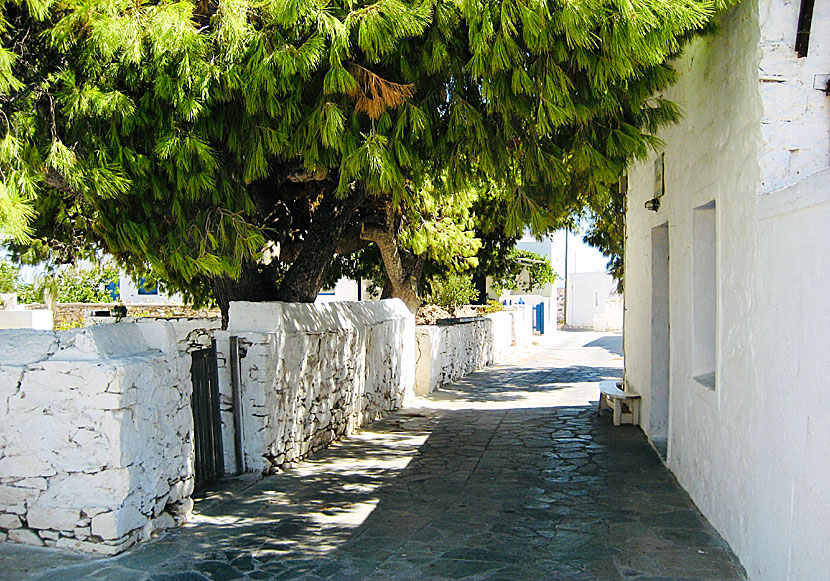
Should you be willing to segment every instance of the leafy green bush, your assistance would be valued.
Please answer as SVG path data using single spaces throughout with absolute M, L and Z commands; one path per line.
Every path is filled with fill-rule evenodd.
M 30 283 L 23 283 L 18 285 L 16 290 L 18 303 L 23 304 L 39 303 L 43 302 L 43 293 L 36 288 L 34 284 Z
M 493 275 L 492 289 L 499 295 L 506 290 L 515 290 L 520 289 L 525 292 L 531 292 L 535 289 L 554 282 L 556 278 L 556 274 L 553 270 L 548 259 L 529 251 L 513 248 L 508 255 L 502 270 Z M 527 273 L 527 280 L 523 280 L 522 273 Z
M 502 311 L 505 307 L 502 303 L 496 300 L 490 299 L 487 304 L 483 309 L 483 314 L 489 314 Z
M 58 280 L 58 302 L 71 303 L 98 303 L 115 302 L 106 287 L 110 283 L 118 283 L 118 270 L 111 266 L 101 266 L 87 269 L 75 267 L 68 269 L 57 274 Z
M 44 301 L 44 291 L 49 290 L 57 293 L 57 302 L 66 303 L 106 303 L 115 301 L 105 287 L 111 283 L 118 283 L 118 270 L 111 266 L 98 266 L 89 268 L 73 267 L 65 268 L 53 273 L 44 273 L 38 276 L 34 284 L 26 283 L 17 285 L 16 290 L 18 297 L 18 302 L 22 304 L 39 303 Z
M 0 293 L 14 293 L 17 287 L 17 281 L 19 274 L 19 268 L 16 266 L 4 260 L 5 261 L 0 262 Z
M 471 277 L 457 274 L 452 274 L 441 278 L 433 279 L 431 284 L 432 290 L 432 302 L 443 308 L 450 310 L 461 305 L 467 305 L 478 298 L 479 292 L 473 284 Z

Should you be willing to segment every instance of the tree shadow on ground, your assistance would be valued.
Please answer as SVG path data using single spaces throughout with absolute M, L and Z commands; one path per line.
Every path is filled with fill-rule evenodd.
M 657 457 L 640 430 L 632 426 L 612 427 L 610 417 L 598 417 L 592 405 L 523 407 L 521 402 L 504 409 L 405 409 L 371 425 L 362 432 L 321 451 L 287 471 L 260 479 L 249 476 L 223 481 L 197 503 L 194 522 L 123 555 L 63 569 L 50 578 L 93 578 L 175 580 L 228 579 L 404 579 L 587 579 L 647 576 L 740 579 L 742 573 L 725 545 Z M 551 392 L 621 375 L 620 368 L 573 366 L 492 368 L 473 375 L 437 393 L 460 402 L 516 401 L 531 394 Z
M 198 504 L 198 522 L 118 559 L 118 566 L 147 571 L 147 559 L 156 559 L 151 569 L 155 579 L 183 579 L 183 573 L 229 579 L 242 574 L 257 578 L 360 579 L 417 578 L 588 579 L 638 575 L 730 579 L 741 579 L 727 548 L 662 464 L 639 430 L 633 426 L 611 427 L 610 417 L 597 417 L 593 405 L 495 410 L 459 410 L 409 409 L 373 424 L 366 431 L 309 458 L 295 469 L 241 486 L 230 495 L 221 491 Z
M 615 367 L 604 367 L 575 365 L 566 367 L 533 367 L 485 368 L 453 383 L 441 387 L 428 397 L 437 400 L 450 400 L 464 402 L 502 402 L 519 401 L 526 398 L 528 394 L 551 393 L 587 383 L 594 383 L 607 379 L 616 379 L 622 377 L 622 369 Z

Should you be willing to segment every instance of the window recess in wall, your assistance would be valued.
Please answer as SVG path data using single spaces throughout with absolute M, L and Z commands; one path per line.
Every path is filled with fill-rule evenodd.
M 795 49 L 799 58 L 807 57 L 808 52 L 809 42 L 813 12 L 814 0 L 801 0 L 796 37 Z
M 716 366 L 717 322 L 718 318 L 716 210 L 715 200 L 693 209 L 692 280 L 693 316 L 694 320 L 693 331 L 693 376 L 696 381 L 714 391 L 716 383 Z

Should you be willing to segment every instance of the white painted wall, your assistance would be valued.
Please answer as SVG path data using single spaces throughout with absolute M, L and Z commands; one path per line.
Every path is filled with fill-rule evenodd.
M 234 460 L 229 362 L 229 336 L 238 336 L 248 352 L 241 362 L 244 469 L 251 471 L 267 470 L 295 461 L 401 406 L 406 396 L 412 393 L 415 369 L 414 316 L 399 299 L 365 302 L 332 302 L 320 304 L 238 302 L 231 304 L 228 330 L 216 333 L 224 430 L 225 469 L 233 470 Z
M 337 301 L 356 301 L 370 298 L 366 296 L 359 297 L 358 282 L 347 278 L 340 278 L 332 289 L 327 289 L 319 293 L 315 301 L 317 303 L 321 303 Z
M 49 330 L 53 329 L 53 311 L 46 309 L 30 310 L 16 309 L 14 310 L 0 310 L 0 329 L 24 329 Z
M 0 539 L 105 554 L 118 553 L 159 529 L 164 529 L 187 517 L 191 508 L 193 436 L 193 422 L 189 404 L 192 390 L 187 366 L 182 364 L 173 327 L 166 323 L 104 325 L 74 331 L 3 331 L 0 336 L 4 349 L 0 369 L 0 509 Z
M 193 471 L 193 419 L 191 411 L 190 352 L 210 345 L 217 337 L 224 447 L 227 471 L 234 470 L 234 444 L 227 340 L 234 333 L 248 349 L 242 364 L 242 426 L 245 469 L 258 471 L 292 462 L 401 406 L 406 396 L 412 393 L 415 368 L 414 317 L 400 300 L 376 302 L 324 304 L 232 303 L 229 331 L 219 331 L 219 319 L 136 320 L 63 332 L 3 331 L 0 336 L 4 349 L 0 374 L 0 539 L 106 554 L 118 553 L 157 530 L 180 523 L 192 509 Z
M 605 315 L 608 301 L 616 298 L 616 282 L 611 275 L 605 272 L 589 272 L 587 273 L 570 273 L 568 278 L 566 324 L 572 326 L 593 328 L 596 315 Z M 607 325 L 606 329 L 616 326 L 613 330 L 620 330 L 621 326 Z
M 830 117 L 830 102 L 823 91 L 813 89 L 814 85 L 825 84 L 830 76 L 830 0 L 815 0 L 808 56 L 799 59 L 793 48 L 800 2 L 776 0 L 755 1 L 759 4 L 760 30 L 760 61 L 758 74 L 762 108 L 761 192 L 768 193 L 792 184 L 821 169 L 830 166 L 830 141 L 827 134 L 827 124 Z
M 533 329 L 536 319 L 536 315 L 533 309 L 540 303 L 544 305 L 543 318 L 544 316 L 544 329 L 546 334 L 558 331 L 557 310 L 557 301 L 552 297 L 535 294 L 504 294 L 498 300 L 503 303 L 507 309 L 522 309 L 527 311 L 523 316 L 528 317 L 531 322 L 530 333 L 531 337 L 535 332 Z
M 158 294 L 140 294 L 138 286 L 126 272 L 122 271 L 119 274 L 119 301 L 126 303 L 171 304 L 184 304 L 181 296 L 177 294 L 169 295 L 160 288 Z
M 516 327 L 528 324 L 527 319 L 523 316 L 525 309 L 511 309 L 490 314 L 468 322 L 452 325 L 416 325 L 416 361 L 415 394 L 428 394 L 440 387 L 457 380 L 480 368 L 487 366 L 506 354 L 514 344 L 514 337 L 526 334 Z
M 643 396 L 641 428 L 655 441 L 667 432 L 661 418 L 668 397 L 668 464 L 699 507 L 735 550 L 752 580 L 826 580 L 830 564 L 826 543 L 830 535 L 830 460 L 827 455 L 830 433 L 823 404 L 830 323 L 825 297 L 830 277 L 824 258 L 830 251 L 830 157 L 830 99 L 805 81 L 812 73 L 830 73 L 830 0 L 816 0 L 809 58 L 796 62 L 792 50 L 799 2 L 744 1 L 724 22 L 717 37 L 697 40 L 676 65 L 682 80 L 666 94 L 685 110 L 683 122 L 660 133 L 665 146 L 666 193 L 658 213 L 642 208 L 653 192 L 653 159 L 636 166 L 630 173 L 626 270 L 626 382 Z M 695 208 L 716 200 L 716 239 L 714 389 L 695 379 Z M 653 229 L 668 222 L 669 260 L 669 361 L 653 361 L 652 300 L 659 300 L 663 289 L 652 288 L 652 275 L 661 280 L 652 263 Z M 652 385 L 667 363 L 670 385 Z M 784 78 L 781 82 L 765 79 L 773 73 Z

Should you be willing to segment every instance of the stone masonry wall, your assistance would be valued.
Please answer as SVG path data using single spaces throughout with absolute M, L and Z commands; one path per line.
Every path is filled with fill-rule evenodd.
M 177 304 L 171 304 L 125 303 L 128 317 L 141 317 L 150 318 L 173 317 L 193 318 L 198 317 L 207 318 L 219 316 L 219 311 L 215 309 L 203 308 L 198 309 L 187 305 Z M 58 303 L 54 317 L 54 324 L 56 328 L 67 328 L 75 326 L 83 326 L 88 312 L 95 310 L 108 310 L 118 304 L 114 303 Z M 25 307 L 30 310 L 47 308 L 45 304 L 30 304 Z
M 236 303 L 231 304 L 229 330 L 216 333 L 220 369 L 226 466 L 233 466 L 233 438 L 230 405 L 229 336 L 238 336 L 247 350 L 241 364 L 244 469 L 249 471 L 266 470 L 293 462 L 401 406 L 414 381 L 414 317 L 399 299 L 373 302 L 339 302 L 322 304 Z
M 172 526 L 187 516 L 193 504 L 189 498 L 193 487 L 191 385 L 183 359 L 178 353 L 176 331 L 170 323 L 102 325 L 86 329 L 61 332 L 20 330 L 4 331 L 0 336 L 4 349 L 0 373 L 0 539 L 108 554 L 118 553 L 157 530 Z
M 828 122 L 830 118 L 830 100 L 826 93 L 830 75 L 830 2 L 819 0 L 814 6 L 808 54 L 799 58 L 794 47 L 801 3 L 791 0 L 758 0 L 760 28 L 758 76 L 763 112 L 761 120 L 762 141 L 760 148 L 761 185 L 760 193 L 766 194 L 796 183 L 807 176 L 830 166 L 830 139 L 828 135 Z
M 446 326 L 428 325 L 417 325 L 416 330 L 416 369 L 415 392 L 419 394 L 427 394 L 472 372 L 491 363 L 504 354 L 514 345 L 526 345 L 525 338 L 530 335 L 524 328 L 532 329 L 532 322 L 525 316 L 530 309 L 525 308 L 497 312 L 469 322 Z

